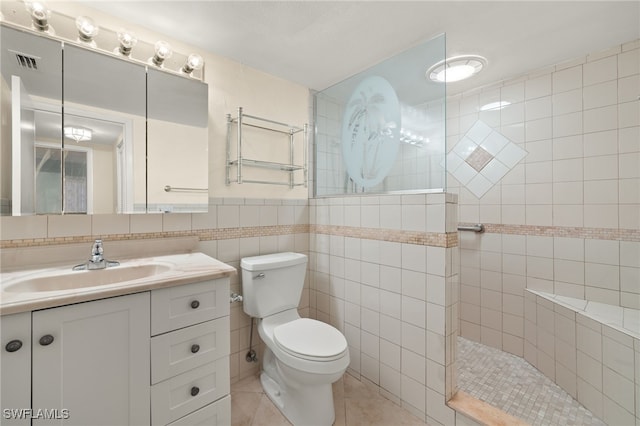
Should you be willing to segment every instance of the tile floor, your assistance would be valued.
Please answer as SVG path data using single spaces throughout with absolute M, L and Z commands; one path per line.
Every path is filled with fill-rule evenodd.
M 569 395 L 520 357 L 462 338 L 458 338 L 459 388 L 467 393 L 533 425 L 570 425 L 601 426 L 606 425 Z M 335 426 L 353 426 L 426 425 L 421 420 L 379 394 L 374 386 L 362 382 L 347 374 L 333 386 L 336 417 Z M 231 385 L 232 409 L 232 426 L 289 426 L 290 424 L 263 392 L 258 376 L 251 376 Z
M 389 400 L 379 395 L 375 388 L 359 381 L 346 373 L 342 379 L 333 385 L 334 403 L 336 414 L 335 426 L 353 426 L 426 425 L 422 421 Z M 232 426 L 286 426 L 290 424 L 263 392 L 258 376 L 251 376 L 231 386 L 232 409 Z
M 514 355 L 459 337 L 458 342 L 458 387 L 467 393 L 533 425 L 584 425 L 599 426 L 605 424 L 558 386 L 523 359 Z

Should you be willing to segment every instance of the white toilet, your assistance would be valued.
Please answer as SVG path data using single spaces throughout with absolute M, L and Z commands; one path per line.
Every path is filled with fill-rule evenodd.
M 291 423 L 296 426 L 317 425 L 331 425 L 335 418 L 332 390 L 332 383 L 340 379 L 349 364 L 349 354 L 346 339 L 337 329 L 323 322 L 300 317 L 297 310 L 303 288 L 308 258 L 302 254 L 290 252 L 243 258 L 241 262 L 244 312 L 257 319 L 259 334 L 267 347 L 263 359 L 263 371 L 260 378 L 263 388 L 269 397 Z

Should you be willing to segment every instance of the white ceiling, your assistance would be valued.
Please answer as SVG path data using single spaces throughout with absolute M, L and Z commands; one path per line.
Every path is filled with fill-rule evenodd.
M 478 54 L 488 58 L 488 67 L 479 75 L 465 82 L 454 83 L 447 86 L 449 94 L 480 86 L 640 38 L 640 1 L 494 1 L 359 1 L 188 1 L 108 1 L 82 0 L 92 7 L 187 43 L 316 90 L 321 90 L 400 52 L 446 31 L 448 56 L 464 54 Z

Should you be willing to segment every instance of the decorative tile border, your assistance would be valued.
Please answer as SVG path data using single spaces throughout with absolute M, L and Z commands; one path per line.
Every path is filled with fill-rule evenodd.
M 257 226 L 251 227 L 223 228 L 181 231 L 174 231 L 143 233 L 115 234 L 90 235 L 67 237 L 11 240 L 0 241 L 0 249 L 70 244 L 83 243 L 92 243 L 96 238 L 100 238 L 110 241 L 118 241 L 137 240 L 193 236 L 198 237 L 200 241 L 222 240 L 244 238 L 271 236 L 288 235 L 302 233 L 309 233 L 309 224 L 299 224 L 297 225 Z
M 458 246 L 458 232 L 444 233 L 436 233 L 383 229 L 325 225 L 319 225 L 310 225 L 310 233 L 333 235 L 355 238 L 376 240 L 421 245 L 449 248 Z
M 458 232 L 440 233 L 431 233 L 385 229 L 324 225 L 296 224 L 298 225 L 287 225 L 243 227 L 143 233 L 88 235 L 81 236 L 7 240 L 0 241 L 0 249 L 55 245 L 83 243 L 90 243 L 97 238 L 112 241 L 119 241 L 196 236 L 201 241 L 218 240 L 311 233 L 343 236 L 348 237 L 450 248 L 458 246 Z M 486 233 L 593 239 L 640 242 L 640 229 L 619 229 L 564 227 L 523 225 L 484 224 Z M 475 223 L 459 223 L 460 226 L 473 226 Z
M 638 242 L 640 242 L 640 229 L 621 229 L 599 228 L 570 227 L 550 226 L 520 225 L 496 224 L 485 224 L 484 225 L 486 233 L 492 233 L 539 236 L 575 238 Z M 476 225 L 473 223 L 459 223 L 459 226 L 471 226 Z

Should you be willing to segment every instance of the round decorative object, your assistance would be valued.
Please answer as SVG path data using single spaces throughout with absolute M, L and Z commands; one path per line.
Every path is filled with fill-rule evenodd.
M 354 182 L 365 188 L 377 185 L 385 178 L 395 162 L 399 147 L 399 134 L 401 122 L 400 104 L 395 90 L 387 80 L 378 76 L 371 76 L 361 81 L 353 92 L 345 108 L 342 130 L 342 148 L 343 158 L 348 174 Z

